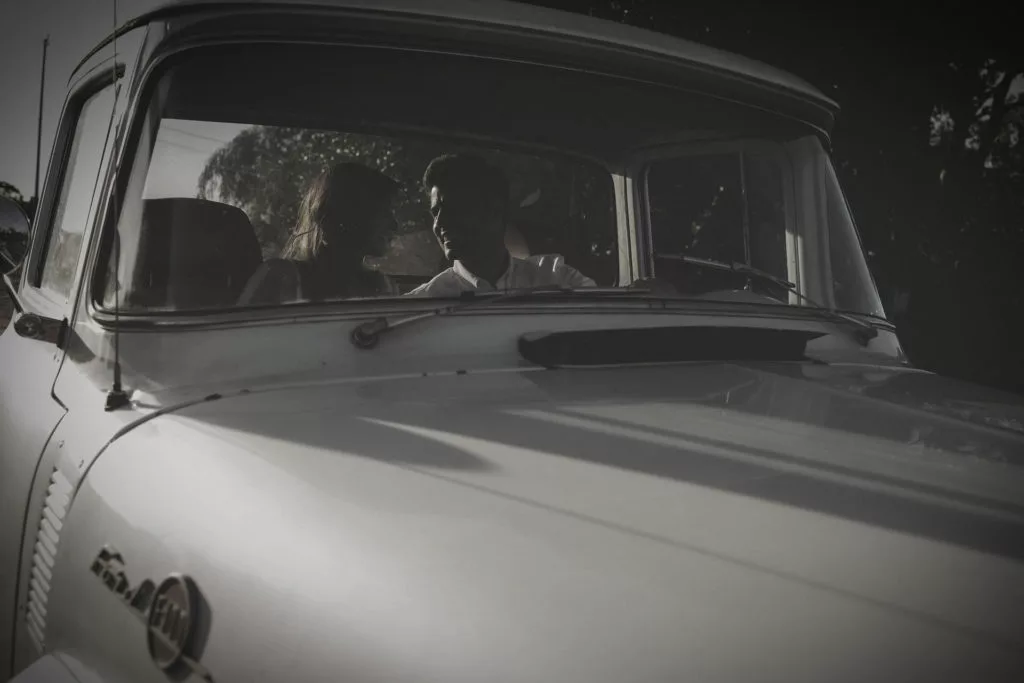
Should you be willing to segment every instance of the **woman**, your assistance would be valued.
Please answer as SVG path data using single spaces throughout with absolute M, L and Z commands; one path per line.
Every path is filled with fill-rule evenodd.
M 359 164 L 345 162 L 324 170 L 309 186 L 300 204 L 298 220 L 283 249 L 280 258 L 266 261 L 250 279 L 239 300 L 239 304 L 280 303 L 286 301 L 399 295 L 399 291 L 391 280 L 379 272 L 368 270 L 363 265 L 363 257 L 380 255 L 397 228 L 390 206 L 398 187 L 396 182 L 382 173 Z

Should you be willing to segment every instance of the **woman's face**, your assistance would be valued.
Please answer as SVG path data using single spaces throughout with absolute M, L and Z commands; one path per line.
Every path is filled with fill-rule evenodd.
M 382 256 L 386 252 L 391 240 L 395 236 L 398 227 L 391 208 L 390 201 L 377 206 L 368 223 L 368 231 L 365 247 L 367 256 Z
M 389 200 L 375 204 L 363 218 L 332 218 L 327 221 L 327 250 L 332 253 L 333 258 L 345 261 L 360 260 L 365 256 L 382 256 L 397 230 L 397 223 L 393 215 Z

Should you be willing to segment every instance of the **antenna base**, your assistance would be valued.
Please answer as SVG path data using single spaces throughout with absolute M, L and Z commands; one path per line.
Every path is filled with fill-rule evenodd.
M 104 410 L 108 412 L 126 407 L 130 404 L 129 395 L 121 389 L 112 389 L 107 393 Z

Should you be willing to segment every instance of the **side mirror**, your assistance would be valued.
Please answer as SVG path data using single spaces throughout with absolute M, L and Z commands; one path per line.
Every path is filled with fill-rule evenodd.
M 9 197 L 0 197 L 0 272 L 7 274 L 12 273 L 20 266 L 26 255 L 30 231 L 30 221 L 22 206 Z
M 62 349 L 67 331 L 67 321 L 47 318 L 25 310 L 25 305 L 18 294 L 18 287 L 11 275 L 18 275 L 26 256 L 30 231 L 30 222 L 28 216 L 20 205 L 8 197 L 0 197 L 0 282 L 18 315 L 14 322 L 14 330 L 19 336 L 55 344 Z
M 27 311 L 18 293 L 18 288 L 12 281 L 8 273 L 3 273 L 0 279 L 13 308 L 17 313 L 13 326 L 17 335 L 26 338 L 52 343 L 63 349 L 68 329 L 68 322 L 66 318 L 58 320 L 46 317 Z

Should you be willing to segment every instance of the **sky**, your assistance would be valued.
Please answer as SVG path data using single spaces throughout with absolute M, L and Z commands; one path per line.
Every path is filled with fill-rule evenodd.
M 42 168 L 47 164 L 69 77 L 82 56 L 110 33 L 114 24 L 114 0 L 0 0 L 0 179 L 15 185 L 26 198 L 32 195 L 36 153 L 36 138 L 43 37 L 49 34 L 42 142 Z M 126 18 L 159 4 L 159 0 L 117 0 L 118 24 Z
M 148 198 L 197 196 L 198 179 L 210 156 L 218 149 L 224 146 L 246 126 L 229 123 L 165 119 L 161 123 L 143 193 L 144 197 Z
M 0 124 L 0 179 L 15 185 L 27 199 L 33 194 L 43 37 L 50 34 L 47 57 L 40 182 L 44 176 L 69 77 L 82 56 L 109 34 L 114 24 L 114 0 L 0 0 Z M 197 190 L 196 181 L 210 155 L 230 140 L 243 127 L 229 124 L 166 121 L 159 130 L 151 176 L 147 178 L 146 197 L 194 196 Z M 118 24 L 122 23 L 129 17 L 159 4 L 161 0 L 117 0 Z

